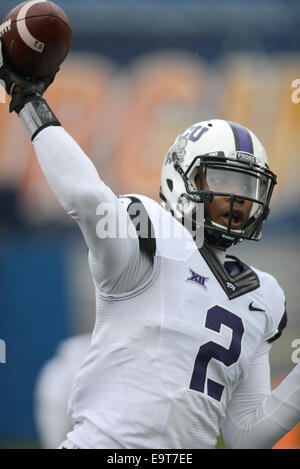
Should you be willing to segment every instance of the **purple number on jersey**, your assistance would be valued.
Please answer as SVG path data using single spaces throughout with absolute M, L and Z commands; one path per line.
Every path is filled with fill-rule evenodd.
M 219 333 L 222 323 L 232 329 L 232 338 L 229 350 L 212 341 L 206 343 L 200 347 L 196 358 L 193 372 L 190 384 L 190 389 L 191 389 L 204 393 L 208 365 L 211 359 L 214 358 L 226 365 L 227 367 L 237 362 L 241 352 L 241 342 L 244 331 L 244 327 L 241 318 L 229 311 L 219 306 L 214 306 L 207 311 L 205 327 Z M 220 402 L 224 387 L 223 385 L 207 378 L 207 394 Z

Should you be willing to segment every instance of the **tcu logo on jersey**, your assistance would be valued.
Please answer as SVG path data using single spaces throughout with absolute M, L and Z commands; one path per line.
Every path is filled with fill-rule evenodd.
M 230 282 L 227 282 L 226 284 L 227 288 L 232 290 L 233 291 L 237 290 L 236 289 L 235 285 Z

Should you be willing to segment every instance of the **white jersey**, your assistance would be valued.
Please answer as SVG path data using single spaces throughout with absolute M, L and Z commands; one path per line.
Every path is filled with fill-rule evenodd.
M 181 226 L 176 232 L 182 232 L 182 237 L 165 239 L 157 237 L 151 241 L 154 252 L 154 266 L 151 275 L 136 289 L 127 293 L 104 295 L 96 288 L 97 307 L 95 328 L 92 339 L 92 345 L 75 384 L 71 401 L 72 414 L 76 423 L 75 430 L 69 436 L 74 443 L 86 448 L 210 448 L 215 446 L 226 411 L 234 390 L 247 375 L 250 363 L 260 347 L 275 335 L 284 312 L 285 299 L 282 290 L 271 275 L 251 269 L 239 275 L 238 281 L 223 273 L 223 281 L 217 278 L 212 264 L 223 270 L 221 263 L 211 254 L 211 264 L 196 247 L 190 249 L 191 237 Z M 180 225 L 168 212 L 155 202 L 144 197 L 138 196 L 146 209 L 154 226 L 154 234 L 163 224 Z M 247 282 L 240 279 L 244 274 Z
M 188 232 L 164 209 L 154 201 L 141 196 L 118 199 L 100 178 L 93 164 L 72 138 L 61 127 L 48 127 L 39 133 L 33 143 L 42 169 L 52 190 L 66 211 L 79 225 L 89 250 L 89 263 L 96 290 L 96 322 L 89 350 L 74 383 L 70 404 L 70 411 L 74 426 L 63 447 L 99 448 L 214 448 L 221 426 L 227 448 L 270 448 L 300 420 L 300 363 L 296 366 L 276 389 L 271 392 L 268 353 L 273 339 L 278 336 L 285 324 L 283 291 L 272 276 L 245 265 L 236 259 L 228 259 L 232 263 L 226 267 L 207 246 L 203 246 L 199 251 Z M 97 233 L 98 211 L 99 204 L 107 203 L 116 209 L 118 223 L 133 225 L 126 210 L 137 197 L 144 203 L 142 211 L 153 226 L 154 238 L 139 238 L 133 228 L 134 236 L 100 238 Z M 161 236 L 161 227 L 177 227 L 175 236 Z

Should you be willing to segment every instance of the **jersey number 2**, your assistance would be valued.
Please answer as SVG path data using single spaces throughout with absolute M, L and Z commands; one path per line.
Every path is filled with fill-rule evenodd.
M 200 347 L 196 358 L 193 372 L 190 384 L 190 389 L 205 393 L 205 384 L 207 381 L 207 394 L 218 401 L 220 401 L 224 387 L 223 385 L 208 378 L 207 377 L 207 370 L 211 359 L 215 359 L 221 362 L 228 367 L 237 362 L 241 352 L 241 342 L 244 331 L 244 327 L 241 319 L 231 312 L 219 306 L 214 306 L 207 311 L 205 327 L 216 332 L 220 332 L 221 325 L 224 324 L 232 330 L 232 338 L 230 346 L 228 349 L 212 341 L 206 343 Z

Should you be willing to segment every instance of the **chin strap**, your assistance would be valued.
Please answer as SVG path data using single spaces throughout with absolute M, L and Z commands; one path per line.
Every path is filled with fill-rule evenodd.
M 219 249 L 226 250 L 234 244 L 238 244 L 238 241 L 226 234 L 213 228 L 211 219 L 207 213 L 207 209 L 204 209 L 205 219 L 204 236 L 205 240 L 209 246 Z
M 237 241 L 231 238 L 232 239 L 227 239 L 225 238 L 223 233 L 214 231 L 214 230 L 206 226 L 204 230 L 204 234 L 205 240 L 209 246 L 219 249 L 225 250 L 232 246 L 233 244 L 237 244 Z

